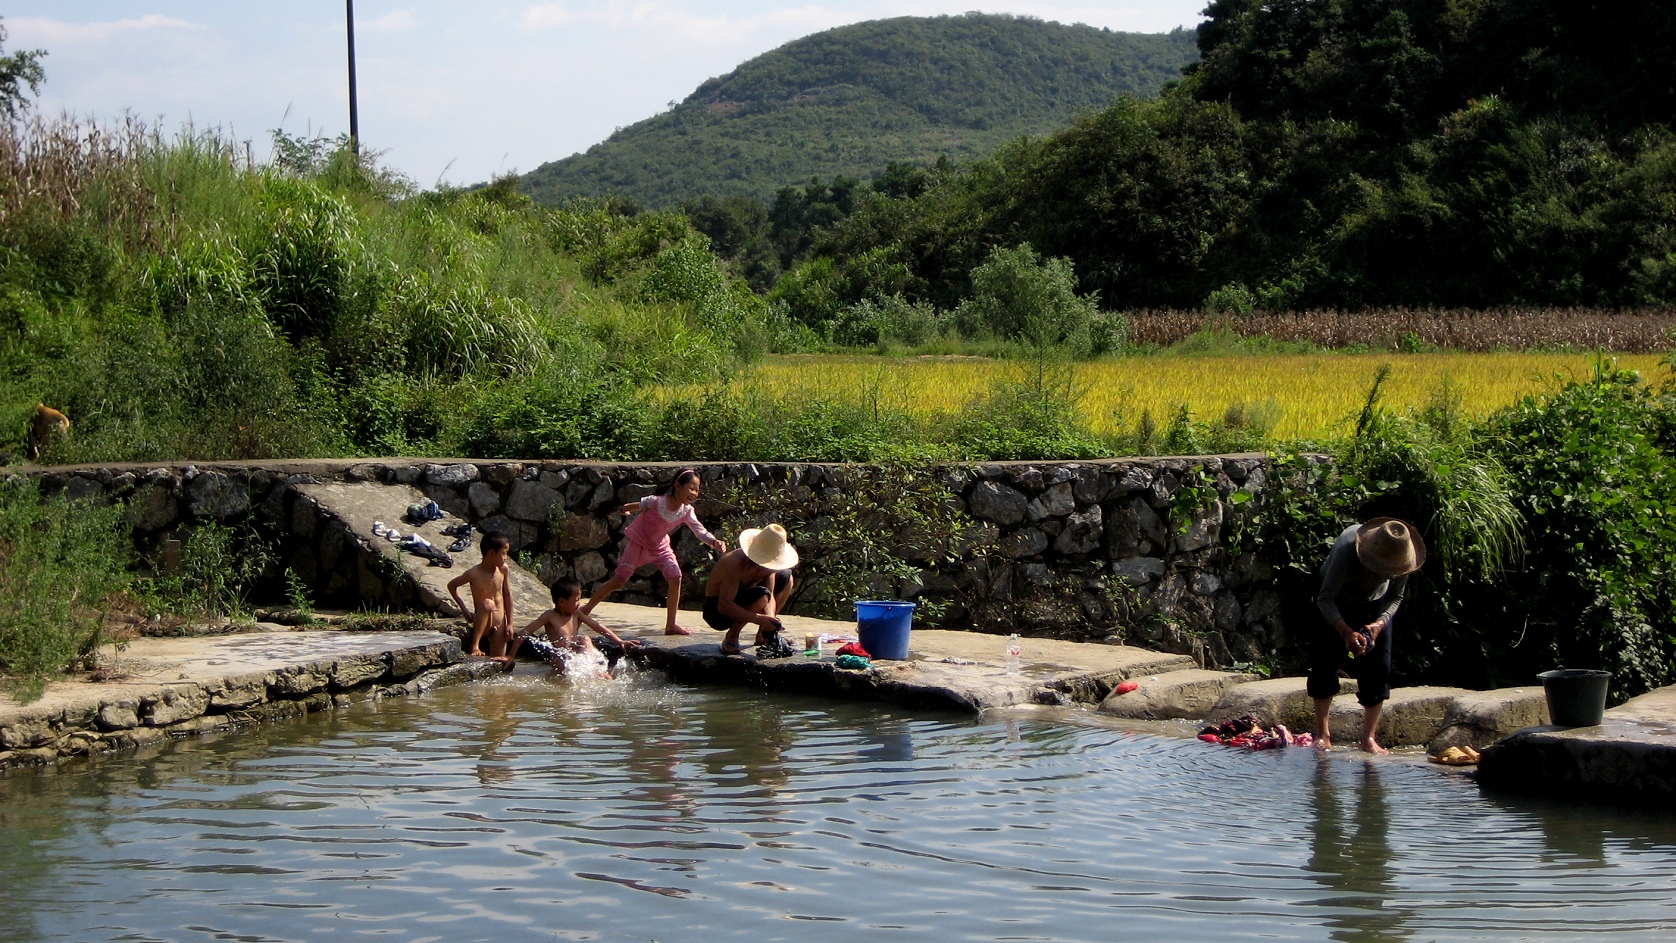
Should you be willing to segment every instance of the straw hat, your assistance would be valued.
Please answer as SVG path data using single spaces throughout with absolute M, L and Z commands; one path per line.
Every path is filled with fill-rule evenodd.
M 1383 517 L 1369 520 L 1358 529 L 1356 536 L 1356 551 L 1359 561 L 1372 572 L 1387 579 L 1393 579 L 1415 572 L 1423 566 L 1426 554 L 1424 542 L 1417 531 L 1404 521 L 1395 518 Z
M 775 523 L 759 529 L 747 529 L 740 533 L 739 545 L 749 559 L 758 565 L 773 570 L 790 569 L 798 565 L 799 557 L 795 548 L 788 542 L 787 533 L 781 525 Z

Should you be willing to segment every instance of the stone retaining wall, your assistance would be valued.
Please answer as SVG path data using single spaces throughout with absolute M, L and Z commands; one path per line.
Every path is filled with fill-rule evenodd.
M 917 577 L 873 587 L 874 595 L 944 603 L 940 627 L 1127 643 L 1191 654 L 1210 665 L 1267 658 L 1285 643 L 1270 562 L 1227 544 L 1234 522 L 1266 502 L 1271 480 L 1267 455 L 1245 455 L 1043 463 L 993 463 L 940 469 L 941 512 L 968 525 L 968 536 L 952 559 L 916 559 Z M 280 543 L 274 578 L 288 566 L 315 587 L 319 603 L 405 609 L 415 604 L 411 583 L 356 547 L 356 538 L 289 487 L 300 481 L 343 480 L 414 484 L 450 513 L 504 534 L 545 581 L 572 575 L 587 587 L 606 578 L 623 542 L 620 506 L 651 493 L 680 470 L 673 464 L 379 460 L 226 465 L 52 469 L 36 473 L 47 493 L 127 499 L 138 541 L 158 558 L 167 558 L 182 529 L 200 521 L 253 522 Z M 770 519 L 763 507 L 798 508 L 801 522 L 790 530 L 805 559 L 804 575 L 820 572 L 825 509 L 862 485 L 896 473 L 871 467 L 801 463 L 698 465 L 705 491 L 696 508 L 707 526 L 732 544 L 741 529 Z M 683 529 L 675 545 L 687 574 L 703 576 L 711 553 Z M 655 574 L 637 576 L 619 598 L 625 602 L 661 603 L 664 580 Z M 915 535 L 881 517 L 906 557 L 914 557 Z M 703 582 L 693 577 L 682 585 L 687 603 L 699 601 Z

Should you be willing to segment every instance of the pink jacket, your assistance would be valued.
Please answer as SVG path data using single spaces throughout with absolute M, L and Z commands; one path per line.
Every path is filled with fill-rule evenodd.
M 671 512 L 667 509 L 665 496 L 650 495 L 641 499 L 640 504 L 642 509 L 625 529 L 625 534 L 634 542 L 650 549 L 657 549 L 669 544 L 670 535 L 681 526 L 685 525 L 705 544 L 714 544 L 717 540 L 700 522 L 692 505 L 682 505 L 678 511 Z

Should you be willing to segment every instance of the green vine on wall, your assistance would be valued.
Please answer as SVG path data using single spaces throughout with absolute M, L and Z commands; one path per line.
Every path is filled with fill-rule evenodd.
M 930 571 L 961 559 L 962 555 L 990 540 L 977 522 L 962 510 L 957 497 L 927 467 L 904 464 L 827 469 L 835 484 L 819 489 L 779 486 L 768 489 L 736 485 L 725 500 L 753 525 L 779 521 L 803 553 L 799 598 L 811 614 L 849 619 L 852 601 L 879 596 L 894 597 L 903 580 L 919 584 Z M 935 620 L 947 610 L 947 600 L 920 597 L 920 615 Z

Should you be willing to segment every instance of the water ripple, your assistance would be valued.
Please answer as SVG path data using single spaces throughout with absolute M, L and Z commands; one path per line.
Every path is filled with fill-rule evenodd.
M 677 688 L 649 675 L 575 685 L 521 672 L 510 678 L 278 724 L 247 736 L 181 743 L 146 760 L 109 760 L 53 775 L 0 780 L 0 869 L 8 880 L 0 920 L 15 940 L 299 940 L 362 932 L 411 943 L 439 940 L 853 940 L 857 934 L 923 940 L 1467 940 L 1670 939 L 1676 926 L 1676 818 L 1481 796 L 1469 782 L 1412 764 L 1318 757 L 1306 750 L 1249 754 L 1073 714 L 965 718 L 762 694 Z

